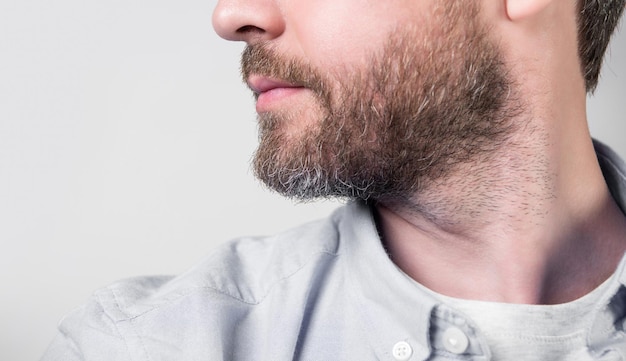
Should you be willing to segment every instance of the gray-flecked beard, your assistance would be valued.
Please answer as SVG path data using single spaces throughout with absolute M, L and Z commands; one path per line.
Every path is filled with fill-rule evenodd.
M 435 10 L 429 24 L 433 29 L 407 29 L 395 32 L 381 51 L 374 55 L 368 71 L 346 72 L 340 77 L 335 77 L 297 59 L 285 59 L 265 43 L 247 47 L 242 55 L 242 73 L 245 79 L 250 74 L 260 74 L 307 87 L 315 94 L 318 109 L 314 122 L 308 123 L 304 131 L 287 132 L 288 124 L 312 115 L 285 112 L 265 113 L 259 115 L 260 144 L 254 158 L 255 173 L 267 186 L 288 197 L 303 200 L 334 197 L 384 201 L 405 200 L 434 184 L 454 171 L 459 164 L 485 160 L 494 155 L 513 130 L 512 118 L 518 111 L 498 47 L 489 39 L 487 29 L 480 23 L 476 6 L 466 2 L 447 1 Z

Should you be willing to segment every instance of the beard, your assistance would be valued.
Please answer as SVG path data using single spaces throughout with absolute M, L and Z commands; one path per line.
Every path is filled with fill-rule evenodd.
M 286 58 L 265 43 L 247 46 L 242 56 L 242 74 L 245 80 L 251 74 L 257 74 L 304 86 L 312 92 L 315 103 L 313 109 L 262 113 L 258 117 L 260 143 L 253 160 L 255 175 L 272 189 L 288 197 L 300 200 L 334 197 L 392 202 L 405 201 L 427 190 L 461 169 L 460 165 L 485 161 L 493 157 L 514 131 L 512 119 L 519 109 L 512 95 L 512 87 L 498 47 L 488 36 L 488 29 L 480 22 L 478 5 L 446 0 L 435 7 L 426 25 L 421 24 L 419 29 L 407 28 L 394 31 L 381 50 L 372 54 L 372 60 L 367 68 L 333 73 L 323 71 L 300 59 Z M 288 131 L 289 125 L 300 122 L 306 123 L 302 130 Z

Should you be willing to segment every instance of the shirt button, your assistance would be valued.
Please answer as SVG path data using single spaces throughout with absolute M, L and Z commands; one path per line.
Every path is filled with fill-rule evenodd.
M 409 360 L 412 354 L 412 349 L 410 345 L 406 342 L 404 341 L 400 341 L 394 345 L 392 352 L 394 358 L 399 361 L 405 361 Z
M 456 354 L 460 354 L 464 353 L 467 349 L 469 345 L 469 341 L 467 336 L 460 329 L 456 327 L 450 327 L 444 332 L 443 337 L 443 344 L 446 350 L 452 353 Z

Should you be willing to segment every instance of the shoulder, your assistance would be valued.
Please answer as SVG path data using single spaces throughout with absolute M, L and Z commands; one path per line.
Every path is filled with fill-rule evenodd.
M 340 238 L 337 225 L 341 220 L 343 211 L 341 208 L 328 218 L 304 224 L 272 236 L 262 237 L 246 237 L 233 240 L 220 245 L 214 252 L 188 271 L 177 277 L 143 277 L 125 280 L 114 284 L 95 294 L 102 298 L 102 293 L 114 295 L 109 301 L 133 317 L 150 309 L 195 293 L 213 293 L 236 302 L 247 304 L 256 304 L 262 301 L 276 284 L 304 271 L 307 266 L 331 259 L 340 254 Z
M 227 242 L 189 271 L 177 277 L 165 276 L 139 277 L 119 281 L 94 293 L 90 301 L 66 317 L 59 326 L 60 332 L 70 347 L 81 349 L 103 351 L 100 346 L 105 345 L 109 353 L 114 349 L 129 353 L 138 352 L 135 358 L 140 358 L 157 349 L 162 353 L 169 349 L 163 343 L 181 345 L 191 339 L 204 339 L 202 349 L 218 349 L 224 346 L 224 335 L 241 333 L 242 325 L 240 321 L 254 314 L 254 318 L 280 319 L 284 309 L 299 310 L 307 297 L 312 281 L 335 266 L 341 254 L 341 239 L 339 227 L 350 210 L 350 206 L 339 209 L 326 219 L 305 224 L 270 237 L 246 237 Z

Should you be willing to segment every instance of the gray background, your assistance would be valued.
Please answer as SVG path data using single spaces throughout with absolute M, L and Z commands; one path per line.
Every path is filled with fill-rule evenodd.
M 203 1 L 71 0 L 3 0 L 0 4 L 0 246 L 0 360 L 36 360 L 54 335 L 56 323 L 67 312 L 81 303 L 96 289 L 126 276 L 179 273 L 190 267 L 219 243 L 240 235 L 269 234 L 327 213 L 338 205 L 332 202 L 296 205 L 265 190 L 253 179 L 248 164 L 256 143 L 256 126 L 252 98 L 238 77 L 238 58 L 243 45 L 224 42 L 211 32 L 210 17 L 216 0 Z M 626 34 L 621 34 L 614 42 L 601 85 L 590 104 L 589 115 L 593 134 L 626 156 L 626 144 L 623 140 L 626 91 Z

